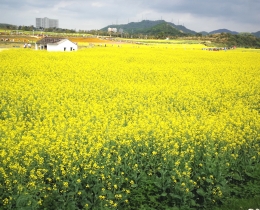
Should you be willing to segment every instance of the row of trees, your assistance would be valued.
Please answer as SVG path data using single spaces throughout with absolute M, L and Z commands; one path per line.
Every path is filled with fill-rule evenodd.
M 52 28 L 41 28 L 43 27 L 37 28 L 32 25 L 28 26 L 20 26 L 22 25 L 18 26 L 9 24 L 0 24 L 0 28 L 2 29 L 11 30 L 15 30 L 30 31 L 34 31 L 32 30 L 37 31 L 47 32 L 64 33 L 76 33 L 76 29 L 70 29 L 54 28 L 56 27 Z
M 176 39 L 181 38 L 186 39 L 206 41 L 208 40 L 216 44 L 221 45 L 231 46 L 260 48 L 260 38 L 257 37 L 249 33 L 237 34 L 224 33 L 203 35 L 199 33 L 195 34 L 182 33 L 164 23 L 162 23 L 149 29 L 141 31 L 135 31 L 133 29 L 131 33 L 127 32 L 110 32 L 102 30 L 92 30 L 88 31 L 84 30 L 79 30 L 77 33 L 76 29 L 49 28 L 42 28 L 36 29 L 33 25 L 29 26 L 18 26 L 7 24 L 0 24 L 0 28 L 9 30 L 38 31 L 47 32 L 64 33 L 69 33 L 90 34 L 100 36 L 104 36 L 128 38 L 153 39 L 165 39 L 167 38 L 172 39 Z
M 165 31 L 156 31 L 156 33 L 152 34 L 146 33 L 148 34 L 140 33 L 122 33 L 116 32 L 118 33 L 105 32 L 107 31 L 92 30 L 87 32 L 94 35 L 105 36 L 119 37 L 126 38 L 130 38 L 151 39 L 167 39 L 165 38 L 174 39 L 188 39 L 193 40 L 210 41 L 215 44 L 222 46 L 224 45 L 227 46 L 249 47 L 252 48 L 260 48 L 260 38 L 253 35 L 249 33 L 237 34 L 224 33 L 218 34 L 214 34 L 204 35 L 197 33 L 199 34 L 191 34 L 183 33 L 173 34 L 175 33 L 170 34 Z
M 40 27 L 40 28 L 36 30 L 40 30 L 45 32 L 49 32 L 62 33 L 76 33 L 76 29 L 67 29 L 52 27 L 54 28 L 44 28 Z
M 229 46 L 248 47 L 252 48 L 252 47 L 256 48 L 260 48 L 260 38 L 253 35 L 249 33 L 234 34 L 226 33 L 222 33 L 220 34 L 214 34 L 205 36 L 206 38 L 208 37 L 212 39 L 213 37 L 214 42 L 219 44 L 224 43 Z

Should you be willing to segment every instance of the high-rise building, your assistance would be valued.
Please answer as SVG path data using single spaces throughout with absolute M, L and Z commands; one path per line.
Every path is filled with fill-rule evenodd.
M 55 27 L 57 28 L 59 27 L 59 23 L 58 19 L 50 19 L 46 17 L 42 18 L 36 18 L 36 28 L 41 28 L 39 27 L 46 28 L 51 28 Z

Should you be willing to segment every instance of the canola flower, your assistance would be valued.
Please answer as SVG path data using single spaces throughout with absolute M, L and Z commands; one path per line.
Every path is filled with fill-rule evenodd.
M 244 178 L 240 174 L 246 171 L 249 175 L 260 162 L 260 80 L 258 60 L 260 54 L 256 52 L 244 53 L 240 51 L 218 52 L 206 52 L 198 50 L 174 49 L 170 47 L 135 47 L 126 45 L 120 48 L 96 48 L 70 53 L 50 53 L 42 51 L 20 50 L 8 50 L 0 53 L 0 187 L 1 194 L 0 205 L 7 209 L 31 207 L 38 209 L 50 209 L 97 208 L 106 207 L 126 209 L 138 205 L 134 197 L 148 184 L 162 194 L 158 201 L 168 198 L 173 206 L 187 205 L 194 206 L 190 200 L 209 195 L 213 203 L 221 201 L 227 192 L 225 183 Z

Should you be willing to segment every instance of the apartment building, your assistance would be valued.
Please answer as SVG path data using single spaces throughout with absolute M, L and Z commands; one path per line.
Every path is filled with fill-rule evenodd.
M 36 28 L 41 28 L 39 27 L 46 28 L 52 28 L 54 27 L 59 28 L 59 20 L 57 19 L 50 19 L 46 17 L 42 18 L 36 18 Z

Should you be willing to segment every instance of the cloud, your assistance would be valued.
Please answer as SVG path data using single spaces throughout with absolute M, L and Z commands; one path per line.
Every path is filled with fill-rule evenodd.
M 65 1 L 61 1 L 57 3 L 52 7 L 52 10 L 57 11 L 65 9 L 69 11 L 70 6 L 74 3 L 70 1 L 71 2 Z
M 92 2 L 91 5 L 93 7 L 104 7 L 105 4 L 104 4 L 100 2 Z

